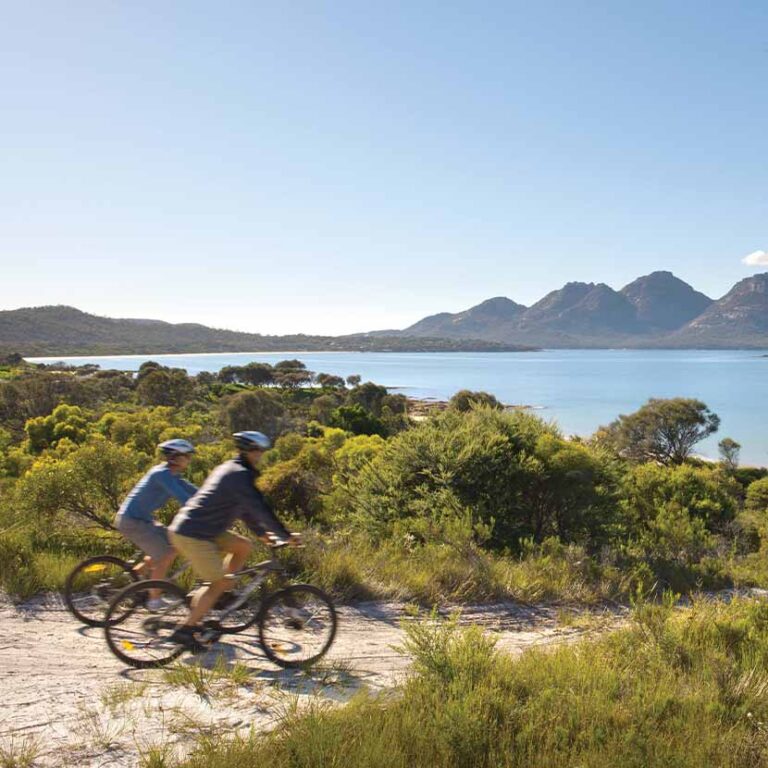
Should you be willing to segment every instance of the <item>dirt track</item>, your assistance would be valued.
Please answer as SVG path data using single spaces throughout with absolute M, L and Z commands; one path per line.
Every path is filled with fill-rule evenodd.
M 127 668 L 108 652 L 101 630 L 82 627 L 68 614 L 56 597 L 41 598 L 16 606 L 0 596 L 0 689 L 1 695 L 0 748 L 32 746 L 39 752 L 35 766 L 107 766 L 133 768 L 153 745 L 168 744 L 179 754 L 199 735 L 212 732 L 222 734 L 270 728 L 287 708 L 314 698 L 331 702 L 346 700 L 363 685 L 374 691 L 389 687 L 407 669 L 408 660 L 392 648 L 403 641 L 403 605 L 372 603 L 340 608 L 339 634 L 326 660 L 311 674 L 279 670 L 262 655 L 252 634 L 226 637 L 199 661 L 210 670 L 216 663 L 239 674 L 212 680 L 199 692 L 169 680 L 162 670 L 140 671 Z M 497 637 L 499 647 L 514 654 L 532 646 L 572 641 L 590 630 L 558 626 L 558 609 L 503 604 L 463 607 L 461 624 L 479 624 Z

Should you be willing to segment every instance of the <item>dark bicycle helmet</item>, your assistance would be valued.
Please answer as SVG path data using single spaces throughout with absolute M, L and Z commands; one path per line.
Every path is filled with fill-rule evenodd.
M 236 445 L 241 451 L 260 450 L 265 451 L 271 448 L 271 442 L 269 438 L 261 432 L 255 431 L 244 431 L 232 434 Z

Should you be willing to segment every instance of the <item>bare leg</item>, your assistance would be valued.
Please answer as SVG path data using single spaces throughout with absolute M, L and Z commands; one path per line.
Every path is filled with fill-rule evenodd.
M 176 553 L 172 548 L 167 555 L 160 559 L 150 563 L 150 578 L 155 579 L 163 579 L 174 560 L 176 556 Z M 154 599 L 160 597 L 160 590 L 154 589 L 150 591 L 150 598 Z
M 193 599 L 192 608 L 185 624 L 189 626 L 197 626 L 223 593 L 232 589 L 234 581 L 231 575 L 241 568 L 249 556 L 253 546 L 246 540 L 234 542 L 228 549 L 225 561 L 225 566 L 227 570 L 227 576 L 211 584 L 201 593 Z

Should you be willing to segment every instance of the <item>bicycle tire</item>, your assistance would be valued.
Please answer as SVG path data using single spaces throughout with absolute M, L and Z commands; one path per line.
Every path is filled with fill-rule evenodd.
M 169 647 L 153 659 L 138 658 L 138 654 L 132 655 L 134 650 L 148 647 L 151 643 L 132 641 L 121 638 L 121 634 L 136 635 L 149 622 L 154 620 L 159 626 L 164 617 L 150 614 L 137 631 L 132 628 L 126 629 L 125 622 L 130 618 L 136 618 L 137 611 L 144 610 L 147 592 L 152 589 L 160 590 L 163 596 L 169 595 L 178 600 L 174 607 L 183 609 L 181 613 L 165 622 L 166 626 L 160 627 L 166 632 L 171 632 L 186 615 L 188 608 L 188 603 L 185 590 L 173 582 L 165 580 L 148 580 L 136 582 L 128 586 L 115 596 L 108 609 L 104 627 L 107 644 L 113 654 L 119 659 L 130 666 L 141 669 L 161 667 L 175 660 L 187 649 L 183 645 L 171 645 L 166 638 L 157 637 L 159 643 Z M 116 613 L 120 616 L 113 620 Z
M 260 644 L 266 656 L 274 663 L 285 668 L 299 668 L 311 666 L 326 654 L 334 641 L 338 622 L 336 611 L 331 598 L 320 589 L 308 584 L 294 584 L 271 593 L 264 601 L 257 619 Z M 272 640 L 267 634 L 269 624 L 272 620 L 280 621 L 278 615 L 280 607 L 306 611 L 306 607 L 296 608 L 313 597 L 326 612 L 326 634 L 319 648 L 309 656 L 289 658 L 285 646 L 301 647 L 297 633 L 305 630 L 311 621 L 315 621 L 315 617 L 309 616 L 306 621 L 302 618 L 302 627 L 287 627 L 282 630 L 286 638 L 286 642 Z M 288 625 L 293 618 L 282 619 L 283 625 Z
M 134 572 L 132 564 L 120 558 L 108 555 L 100 555 L 84 559 L 71 571 L 66 580 L 63 594 L 65 605 L 72 615 L 85 625 L 95 627 L 104 627 L 106 612 L 113 597 L 127 585 L 121 579 L 127 579 L 131 582 L 139 581 L 139 576 Z M 99 573 L 99 569 L 106 570 L 111 567 L 119 569 L 120 583 L 113 583 L 113 580 L 94 584 L 95 589 L 91 591 L 91 606 L 85 599 L 77 596 L 82 595 L 80 587 L 85 585 L 79 581 L 88 581 L 85 575 L 90 572 Z

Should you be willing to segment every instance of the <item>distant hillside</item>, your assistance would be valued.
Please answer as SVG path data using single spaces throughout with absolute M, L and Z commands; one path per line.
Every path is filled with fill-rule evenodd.
M 673 331 L 680 328 L 700 315 L 714 302 L 702 293 L 696 291 L 688 284 L 666 271 L 659 271 L 637 279 L 621 289 L 621 293 L 632 303 L 636 310 L 636 316 L 640 324 L 648 330 Z
M 711 305 L 676 334 L 675 339 L 680 343 L 693 343 L 700 346 L 702 340 L 722 346 L 739 345 L 751 341 L 758 346 L 768 347 L 768 272 L 744 279 L 736 284 L 724 297 Z
M 525 307 L 504 297 L 496 297 L 485 301 L 469 310 L 456 314 L 442 313 L 425 318 L 408 329 L 409 335 L 451 338 L 458 338 L 475 337 L 477 333 L 483 334 L 489 326 L 502 325 L 512 321 L 525 311 Z
M 667 271 L 659 271 L 637 279 L 618 291 L 604 284 L 573 282 L 551 292 L 527 309 L 504 297 L 494 298 L 457 314 L 442 313 L 425 318 L 400 332 L 403 337 L 441 335 L 457 338 L 468 337 L 511 344 L 528 344 L 541 347 L 759 347 L 768 348 L 768 274 L 754 276 L 742 281 L 719 301 L 714 301 Z
M 321 351 L 326 350 L 349 351 L 518 351 L 520 346 L 487 340 L 428 338 L 358 334 L 340 337 L 299 335 L 272 336 L 215 329 L 196 324 L 174 324 L 153 320 L 117 319 L 98 317 L 67 306 L 48 306 L 4 311 L 0 311 L 0 353 L 18 352 L 26 356 L 121 354 L 143 354 L 221 352 L 292 351 Z

